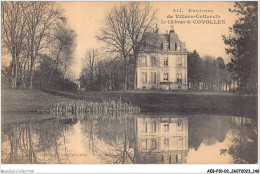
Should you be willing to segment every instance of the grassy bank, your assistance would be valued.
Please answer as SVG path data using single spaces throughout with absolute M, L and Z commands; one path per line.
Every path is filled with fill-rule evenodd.
M 66 98 L 59 96 L 58 96 L 35 90 L 30 91 L 28 90 L 2 90 L 1 93 L 1 117 L 2 123 L 11 123 L 22 122 L 35 121 L 39 120 L 55 118 L 55 116 L 50 115 L 45 112 L 42 112 L 49 109 L 57 103 L 57 102 L 62 101 Z
M 229 115 L 240 116 L 248 116 L 253 117 L 257 115 L 257 96 L 246 96 L 236 95 L 232 93 L 228 92 L 188 91 L 133 91 L 121 92 L 123 91 L 115 92 L 102 92 L 98 91 L 92 92 L 83 91 L 72 94 L 73 93 L 64 93 L 52 91 L 51 94 L 61 96 L 68 98 L 80 99 L 84 99 L 92 101 L 101 101 L 105 98 L 115 99 L 120 98 L 125 102 L 130 102 L 137 105 L 141 108 L 141 112 L 146 113 L 150 113 L 154 114 L 159 113 L 168 113 L 170 112 L 178 114 L 189 114 L 194 115 L 207 114 Z
M 9 113 L 24 113 L 48 110 L 58 102 L 76 99 L 84 99 L 88 101 L 95 101 L 100 102 L 109 99 L 117 99 L 121 98 L 123 102 L 133 103 L 141 108 L 141 112 L 155 114 L 159 113 L 162 114 L 171 112 L 172 113 L 190 115 L 209 115 L 213 114 L 222 115 L 249 116 L 254 118 L 257 114 L 257 97 L 253 96 L 241 96 L 230 93 L 206 92 L 182 91 L 157 91 L 147 92 L 143 91 L 113 92 L 102 92 L 98 91 L 94 92 L 85 92 L 69 93 L 53 91 L 48 93 L 40 91 L 16 90 L 2 90 L 2 118 L 8 117 Z

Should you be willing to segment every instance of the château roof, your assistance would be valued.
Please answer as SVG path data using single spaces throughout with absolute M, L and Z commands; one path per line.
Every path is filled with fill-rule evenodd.
M 175 32 L 174 30 L 170 30 L 170 33 L 158 34 L 158 32 L 148 33 L 146 38 L 144 47 L 142 50 L 146 52 L 146 51 L 151 52 L 155 51 L 170 52 L 187 52 L 185 47 L 185 43 L 180 41 L 179 37 L 178 36 Z

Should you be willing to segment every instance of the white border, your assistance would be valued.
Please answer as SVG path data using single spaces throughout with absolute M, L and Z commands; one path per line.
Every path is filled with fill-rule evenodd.
M 207 173 L 208 169 L 223 169 L 221 170 L 228 169 L 230 173 L 232 169 L 251 169 L 251 173 L 255 169 L 259 169 L 259 149 L 258 151 L 258 164 L 245 164 L 241 165 L 231 164 L 218 165 L 206 164 L 201 165 L 199 164 L 169 164 L 171 165 L 163 164 L 147 165 L 133 164 L 129 165 L 123 164 L 118 165 L 114 164 L 110 165 L 104 164 L 88 164 L 84 165 L 80 164 L 62 164 L 58 165 L 50 164 L 28 165 L 30 164 L 22 165 L 1 164 L 0 167 L 1 170 L 8 170 L 8 173 L 31 173 L 26 170 L 33 170 L 33 173 Z M 258 62 L 259 60 L 259 41 L 258 39 Z M 260 141 L 259 138 L 259 125 L 258 128 L 258 146 Z M 259 85 L 260 74 L 258 70 L 258 83 Z M 258 0 L 258 20 L 259 18 L 259 0 Z M 155 0 L 143 0 L 146 1 L 157 1 Z M 202 1 L 213 1 L 211 0 L 199 0 Z M 260 91 L 258 87 L 258 95 Z M 260 105 L 258 101 L 258 109 Z M 177 1 L 184 1 L 182 0 L 174 0 Z M 258 29 L 259 27 L 259 21 L 258 23 Z M 258 120 L 258 126 L 259 124 L 259 118 Z M 80 1 L 85 1 L 83 0 L 77 0 Z M 95 0 L 98 1 L 102 1 L 102 0 Z M 231 1 L 236 1 L 234 0 L 228 0 Z M 104 2 L 108 0 L 103 0 Z M 132 0 L 137 1 L 139 0 Z M 226 0 L 219 0 L 224 1 Z M 258 34 L 259 36 L 259 29 Z M 34 0 L 32 1 L 38 1 Z M 66 0 L 64 1 L 70 1 Z M 166 0 L 164 1 L 170 1 Z M 1 80 L 0 83 L 1 86 Z M 258 99 L 259 102 L 259 96 Z

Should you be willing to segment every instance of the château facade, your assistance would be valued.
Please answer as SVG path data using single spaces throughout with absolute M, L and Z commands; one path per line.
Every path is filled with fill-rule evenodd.
M 158 29 L 156 34 L 158 39 L 157 43 L 159 47 L 151 53 L 144 52 L 144 51 L 139 54 L 137 66 L 137 89 L 159 89 L 166 90 L 173 89 L 171 90 L 182 89 L 188 89 L 187 78 L 188 80 L 188 76 L 187 69 L 188 71 L 187 62 L 187 55 L 188 53 L 185 47 L 185 43 L 180 41 L 178 36 L 172 28 L 169 33 L 163 34 L 158 34 Z

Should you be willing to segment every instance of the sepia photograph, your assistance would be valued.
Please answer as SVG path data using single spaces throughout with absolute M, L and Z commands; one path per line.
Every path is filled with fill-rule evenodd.
M 258 1 L 107 1 L 1 1 L 1 164 L 165 164 L 174 164 L 177 168 L 181 164 L 258 164 Z M 249 169 L 243 173 L 259 173 L 259 168 Z M 3 173 L 13 173 L 12 171 L 3 169 Z M 35 173 L 29 170 L 24 173 Z M 213 173 L 205 169 L 205 173 Z

